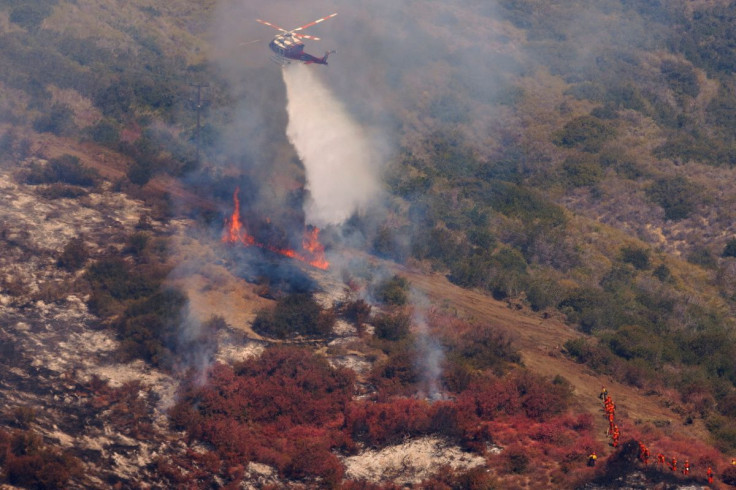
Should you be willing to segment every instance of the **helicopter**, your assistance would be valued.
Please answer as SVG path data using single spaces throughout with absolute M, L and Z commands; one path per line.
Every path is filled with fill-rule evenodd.
M 269 43 L 269 47 L 274 53 L 270 59 L 275 62 L 282 65 L 286 65 L 294 61 L 300 61 L 306 64 L 320 64 L 327 65 L 327 57 L 335 51 L 329 51 L 321 58 L 312 55 L 304 52 L 304 44 L 300 39 L 317 40 L 321 38 L 297 32 L 337 16 L 337 12 L 291 30 L 287 30 L 269 22 L 259 19 L 255 19 L 260 23 L 268 26 L 280 31 L 282 33 L 274 37 L 275 38 Z

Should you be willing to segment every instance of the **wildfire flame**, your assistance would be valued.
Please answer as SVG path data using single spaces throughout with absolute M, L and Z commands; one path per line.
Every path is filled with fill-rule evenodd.
M 226 219 L 226 226 L 222 238 L 222 243 L 235 243 L 239 241 L 247 246 L 256 245 L 255 238 L 247 233 L 240 218 L 240 204 L 238 196 L 239 192 L 239 188 L 236 188 L 233 196 L 234 202 L 234 210 L 231 216 Z
M 326 259 L 324 247 L 318 240 L 320 230 L 316 227 L 305 230 L 304 237 L 302 243 L 302 251 L 298 251 L 286 248 L 281 248 L 270 245 L 257 242 L 255 238 L 247 232 L 241 220 L 240 213 L 239 188 L 236 188 L 233 195 L 234 209 L 230 217 L 226 218 L 222 238 L 222 243 L 241 243 L 246 246 L 255 246 L 307 263 L 316 268 L 327 270 L 330 264 Z

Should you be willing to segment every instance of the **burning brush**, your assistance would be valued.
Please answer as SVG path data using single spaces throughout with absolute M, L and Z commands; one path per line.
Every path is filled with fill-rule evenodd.
M 285 256 L 304 262 L 318 269 L 327 270 L 330 264 L 326 259 L 324 246 L 319 241 L 319 228 L 310 226 L 305 230 L 301 250 L 296 250 L 277 247 L 269 244 L 258 242 L 255 237 L 249 234 L 243 224 L 240 215 L 239 187 L 235 189 L 233 197 L 234 207 L 233 213 L 226 219 L 222 237 L 222 243 L 242 243 L 245 247 L 254 246 Z

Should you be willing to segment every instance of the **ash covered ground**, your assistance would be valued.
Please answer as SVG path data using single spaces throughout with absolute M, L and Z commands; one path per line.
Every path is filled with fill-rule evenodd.
M 111 190 L 107 183 L 83 197 L 74 199 L 46 199 L 39 195 L 40 187 L 18 183 L 17 174 L 4 167 L 0 172 L 0 197 L 4 204 L 0 209 L 2 288 L 0 292 L 0 395 L 3 425 L 18 428 L 29 428 L 42 435 L 46 443 L 68 450 L 86 465 L 82 485 L 103 486 L 114 482 L 141 478 L 164 443 L 163 435 L 169 433 L 163 409 L 174 395 L 175 384 L 170 376 L 145 366 L 142 361 L 121 363 L 117 355 L 118 342 L 114 332 L 87 309 L 88 292 L 84 289 L 80 271 L 70 272 L 57 265 L 65 245 L 73 238 L 81 238 L 91 257 L 107 252 L 109 247 L 120 249 L 146 209 L 143 204 Z M 99 382 L 113 388 L 136 382 L 136 397 L 145 400 L 154 438 L 130 437 L 111 426 L 109 409 L 115 406 L 94 398 L 99 395 L 92 384 Z

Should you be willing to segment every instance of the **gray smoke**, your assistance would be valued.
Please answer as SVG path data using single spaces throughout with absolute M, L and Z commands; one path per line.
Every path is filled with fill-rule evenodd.
M 410 296 L 411 301 L 414 306 L 413 323 L 415 330 L 415 341 L 417 356 L 415 361 L 422 378 L 422 395 L 431 400 L 441 399 L 441 385 L 442 363 L 444 359 L 444 352 L 439 342 L 430 332 L 425 313 L 430 307 L 429 299 L 422 292 L 412 288 Z

